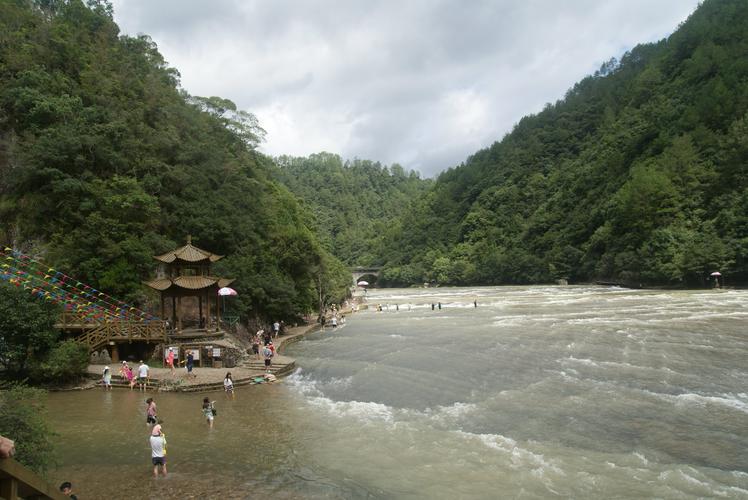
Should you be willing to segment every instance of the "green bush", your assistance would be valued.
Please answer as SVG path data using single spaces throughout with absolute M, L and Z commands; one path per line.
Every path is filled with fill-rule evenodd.
M 0 392 L 0 435 L 15 441 L 16 453 L 14 457 L 17 461 L 39 473 L 43 473 L 56 463 L 54 448 L 51 440 L 54 434 L 45 421 L 46 409 L 44 402 L 45 391 L 20 385 L 12 385 Z
M 33 365 L 31 370 L 33 380 L 37 382 L 48 383 L 63 383 L 76 381 L 80 379 L 86 372 L 89 360 L 88 351 L 86 347 L 72 340 L 66 340 L 52 348 L 48 355 L 39 362 Z

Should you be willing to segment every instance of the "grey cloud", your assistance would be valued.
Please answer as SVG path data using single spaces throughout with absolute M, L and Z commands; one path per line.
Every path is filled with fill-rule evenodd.
M 115 0 L 115 18 L 125 33 L 149 33 L 169 62 L 181 71 L 183 87 L 197 95 L 220 95 L 259 115 L 269 137 L 263 149 L 272 154 L 310 154 L 326 148 L 349 158 L 360 157 L 417 169 L 427 177 L 462 162 L 467 156 L 501 138 L 523 115 L 540 111 L 544 103 L 560 99 L 569 87 L 604 62 L 639 43 L 660 39 L 674 30 L 696 6 L 699 0 L 579 0 L 573 1 L 453 0 L 313 1 L 279 0 L 271 2 L 231 0 L 204 1 L 166 0 Z

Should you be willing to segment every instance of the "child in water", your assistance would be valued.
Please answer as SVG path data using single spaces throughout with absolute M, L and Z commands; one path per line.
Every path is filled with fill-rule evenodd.
M 215 402 L 211 402 L 208 397 L 204 397 L 202 407 L 202 411 L 211 429 L 213 426 L 214 416 L 216 415 L 216 411 L 214 407 Z

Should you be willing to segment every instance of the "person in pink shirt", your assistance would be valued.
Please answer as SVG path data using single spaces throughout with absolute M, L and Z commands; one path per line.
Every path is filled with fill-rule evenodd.
M 126 361 L 123 361 L 120 370 L 120 374 L 128 381 L 131 391 L 135 384 L 134 374 Z
M 167 356 L 166 361 L 168 367 L 169 367 L 171 371 L 171 375 L 174 376 L 175 371 L 174 362 L 174 358 L 175 356 L 174 352 L 173 347 L 169 347 Z

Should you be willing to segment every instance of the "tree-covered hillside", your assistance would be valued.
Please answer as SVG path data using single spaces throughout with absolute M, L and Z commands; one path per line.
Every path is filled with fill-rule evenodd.
M 112 18 L 111 5 L 104 1 L 58 0 L 1 0 L 0 5 L 0 242 L 31 254 L 121 299 L 144 302 L 144 288 L 139 281 L 153 275 L 153 256 L 182 245 L 189 233 L 197 246 L 226 256 L 215 273 L 236 278 L 238 311 L 245 317 L 286 317 L 317 308 L 320 294 L 340 298 L 350 278 L 342 264 L 323 250 L 311 228 L 311 219 L 300 207 L 294 195 L 269 176 L 272 161 L 254 150 L 264 133 L 252 115 L 237 109 L 230 100 L 189 96 L 179 86 L 179 73 L 168 66 L 148 36 L 122 36 Z
M 445 284 L 539 283 L 564 278 L 574 281 L 604 280 L 638 284 L 703 286 L 710 273 L 720 269 L 729 284 L 748 280 L 748 36 L 748 3 L 743 0 L 707 0 L 671 37 L 656 44 L 640 45 L 574 86 L 565 97 L 536 115 L 523 118 L 503 140 L 471 156 L 465 163 L 442 174 L 429 192 L 387 234 L 385 279 L 393 285 L 434 281 Z
M 432 182 L 428 180 L 422 180 L 417 172 L 404 170 L 400 165 L 383 166 L 379 163 L 365 160 L 342 161 L 339 156 L 328 153 L 321 153 L 305 158 L 283 156 L 277 159 L 277 178 L 302 200 L 315 217 L 317 231 L 326 247 L 335 256 L 351 266 L 368 266 L 381 264 L 381 257 L 383 236 L 393 221 L 401 216 L 412 202 L 425 192 Z

